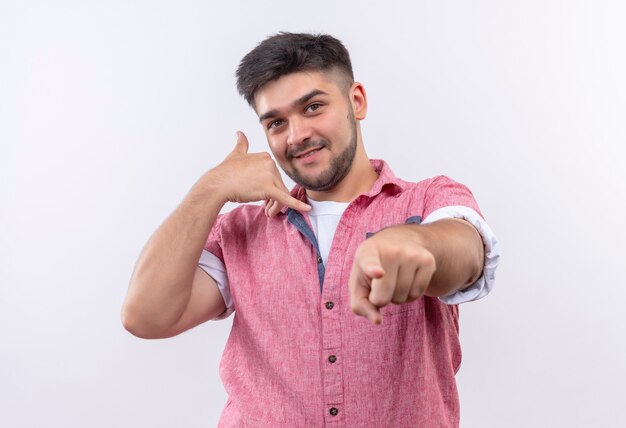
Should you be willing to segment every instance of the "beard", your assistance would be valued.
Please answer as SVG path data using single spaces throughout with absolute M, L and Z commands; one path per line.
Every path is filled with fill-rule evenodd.
M 331 189 L 347 176 L 351 169 L 356 152 L 357 146 L 357 138 L 356 121 L 351 113 L 350 121 L 352 130 L 349 143 L 345 150 L 337 156 L 332 159 L 329 167 L 318 176 L 309 178 L 302 176 L 295 168 L 288 170 L 284 168 L 284 171 L 292 180 L 308 190 L 317 191 L 325 191 Z M 307 141 L 299 145 L 296 151 L 300 153 L 311 148 L 328 148 L 330 144 L 329 140 L 322 139 L 314 141 Z M 287 153 L 287 159 L 290 160 L 294 158 L 295 149 Z

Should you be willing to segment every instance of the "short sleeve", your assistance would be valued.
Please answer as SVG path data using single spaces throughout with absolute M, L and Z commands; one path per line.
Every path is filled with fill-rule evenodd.
M 456 292 L 447 296 L 443 296 L 438 299 L 447 304 L 459 304 L 477 300 L 486 296 L 493 288 L 495 284 L 495 274 L 500 258 L 500 251 L 498 241 L 494 233 L 486 222 L 474 209 L 463 206 L 446 206 L 438 209 L 431 213 L 421 224 L 431 223 L 446 218 L 460 218 L 466 220 L 476 228 L 482 239 L 484 246 L 484 261 L 482 275 L 471 285 L 462 290 Z
M 222 224 L 225 219 L 225 214 L 220 214 L 216 219 L 204 245 L 204 249 L 218 258 L 223 262 L 223 256 L 222 245 L 221 232 Z
M 422 218 L 427 218 L 430 214 L 438 209 L 448 206 L 464 206 L 472 209 L 482 216 L 482 215 L 471 191 L 464 185 L 453 180 L 446 176 L 438 176 L 433 178 L 424 195 L 424 205 Z
M 221 294 L 227 309 L 215 319 L 224 319 L 234 312 L 234 307 L 225 265 L 223 259 L 223 254 L 221 240 L 221 229 L 225 216 L 219 215 L 214 224 L 205 243 L 198 265 L 202 269 L 215 281 Z
M 457 304 L 477 300 L 485 296 L 492 290 L 495 283 L 495 272 L 499 262 L 500 252 L 497 238 L 485 220 L 471 191 L 464 185 L 444 176 L 437 176 L 431 182 L 424 195 L 423 224 L 429 223 L 446 218 L 462 218 L 474 226 L 481 236 L 485 250 L 485 256 L 482 275 L 475 283 L 464 289 L 447 296 L 440 297 L 440 300 L 447 304 Z
M 203 249 L 198 265 L 198 266 L 208 274 L 216 283 L 224 301 L 226 308 L 224 312 L 214 319 L 218 320 L 226 318 L 234 312 L 234 307 L 226 270 L 224 263 L 215 255 Z

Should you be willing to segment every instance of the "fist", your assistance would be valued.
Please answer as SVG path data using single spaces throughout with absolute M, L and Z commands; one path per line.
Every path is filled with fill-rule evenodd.
M 414 301 L 424 294 L 436 269 L 436 261 L 432 253 L 424 247 L 417 225 L 400 225 L 383 229 L 363 242 L 357 249 L 354 260 L 349 281 L 351 308 L 354 313 L 365 317 L 375 324 L 379 324 L 383 321 L 379 309 L 391 303 L 400 304 Z

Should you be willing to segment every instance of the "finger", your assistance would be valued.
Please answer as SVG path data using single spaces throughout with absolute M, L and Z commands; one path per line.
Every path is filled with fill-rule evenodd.
M 357 262 L 354 262 L 349 281 L 351 309 L 356 315 L 365 317 L 371 322 L 375 324 L 380 324 L 382 321 L 382 317 L 377 307 L 375 306 L 369 301 L 368 296 L 370 291 L 369 284 L 371 277 L 366 274 L 361 268 Z M 376 274 L 381 274 L 382 269 L 379 271 L 375 271 Z
M 272 200 L 270 199 L 266 200 L 265 200 L 263 204 L 264 208 L 264 212 L 267 217 L 269 217 L 269 213 L 268 212 L 269 208 L 272 203 Z
M 380 254 L 376 245 L 372 245 L 370 242 L 366 241 L 359 246 L 355 255 L 355 259 L 353 265 L 353 271 L 356 273 L 363 273 L 368 279 L 378 278 L 382 277 L 385 273 L 383 269 Z
M 412 265 L 406 265 L 399 264 L 396 283 L 391 302 L 398 305 L 406 302 L 409 300 L 409 294 L 412 289 L 416 275 L 416 268 Z
M 377 306 L 370 301 L 369 296 L 371 292 L 371 282 L 384 276 L 385 272 L 382 267 L 380 262 L 380 258 L 376 247 L 368 246 L 361 246 L 356 255 L 349 283 L 351 295 L 351 304 L 353 312 L 358 315 L 363 316 L 375 324 L 380 324 L 382 321 L 382 316 Z
M 351 298 L 351 307 L 354 314 L 364 317 L 374 324 L 378 325 L 382 323 L 382 316 L 378 308 L 369 301 L 368 297 L 369 289 L 359 284 L 355 289 L 355 294 Z
M 310 211 L 311 207 L 307 204 L 291 196 L 289 193 L 277 188 L 273 188 L 275 189 L 270 189 L 268 196 L 272 199 L 278 202 L 284 206 L 287 206 L 296 210 L 301 211 Z
M 275 177 L 274 182 L 275 186 L 284 192 L 290 194 L 289 190 L 284 183 L 277 168 L 275 168 Z
M 274 211 L 277 203 L 274 199 L 269 199 L 264 202 L 264 210 L 266 217 L 271 217 L 276 214 L 272 212 Z
M 269 217 L 273 217 L 285 207 L 285 204 L 282 203 L 278 201 L 274 201 L 275 203 L 271 208 L 269 212 Z M 282 181 L 279 174 L 276 180 L 275 179 L 275 184 L 286 194 L 290 194 L 289 190 L 287 188 Z
M 273 201 L 273 202 L 270 208 L 269 206 L 268 213 L 268 217 L 273 217 L 277 214 L 283 209 L 284 205 L 280 203 L 277 201 Z
M 416 300 L 422 296 L 428 287 L 433 276 L 435 271 L 435 265 L 422 265 L 417 271 L 412 285 L 409 294 L 409 298 L 411 301 Z
M 280 173 L 275 163 L 274 164 L 274 169 L 273 167 L 274 173 L 274 179 L 273 181 L 275 186 L 282 191 L 287 194 L 291 194 L 289 190 L 286 186 L 283 181 Z
M 236 143 L 233 152 L 244 154 L 248 153 L 249 145 L 248 139 L 247 138 L 243 132 L 239 131 L 236 132 L 237 138 Z
M 277 207 L 274 207 L 275 212 L 271 212 L 269 213 L 275 215 L 285 206 L 295 209 L 299 211 L 311 211 L 311 206 L 297 199 L 292 197 L 288 189 L 285 185 L 275 164 L 274 165 L 274 170 L 275 174 L 274 181 L 274 185 L 276 186 L 278 193 L 274 192 L 273 191 L 272 195 L 280 195 L 274 198 L 277 203 Z
M 399 265 L 395 262 L 391 262 L 389 263 L 385 263 L 384 268 L 385 273 L 382 277 L 373 279 L 371 285 L 371 290 L 369 295 L 369 299 L 371 303 L 380 308 L 385 306 L 391 302 L 396 286 Z

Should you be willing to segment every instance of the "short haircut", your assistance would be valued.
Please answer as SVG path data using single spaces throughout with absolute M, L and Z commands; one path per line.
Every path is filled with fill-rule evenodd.
M 258 90 L 266 84 L 290 73 L 305 71 L 332 71 L 337 70 L 346 76 L 345 80 L 352 84 L 354 80 L 351 62 L 348 51 L 340 41 L 331 35 L 281 32 L 266 39 L 260 43 L 242 59 L 236 73 L 238 91 L 250 105 L 254 107 L 254 98 Z

